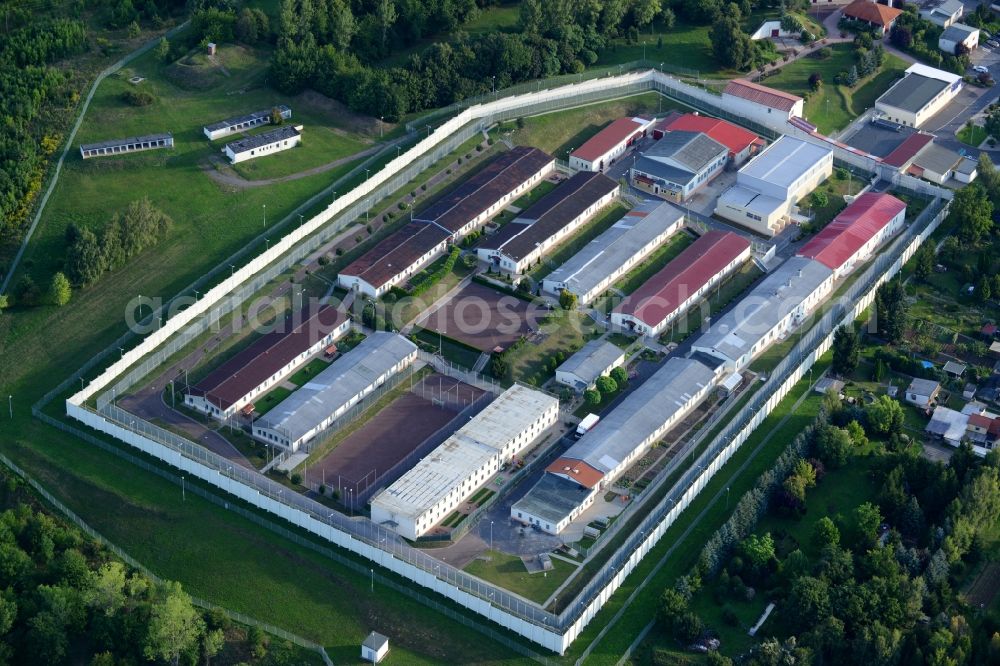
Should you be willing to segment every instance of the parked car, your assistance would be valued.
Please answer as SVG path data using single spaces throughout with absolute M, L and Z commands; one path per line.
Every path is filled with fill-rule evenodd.
M 987 67 L 981 65 L 977 65 L 973 67 L 973 70 L 978 73 L 988 73 L 989 71 Z
M 1000 41 L 994 39 L 990 39 L 992 40 L 987 41 L 987 45 L 993 48 L 995 48 L 1000 47 Z

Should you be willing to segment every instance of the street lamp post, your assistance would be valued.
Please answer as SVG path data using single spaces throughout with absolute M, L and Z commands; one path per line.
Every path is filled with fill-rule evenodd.
M 12 420 L 13 418 L 12 405 L 12 395 L 8 396 L 10 419 Z
M 265 238 L 266 247 L 266 251 L 270 250 L 269 249 L 269 239 Z
M 374 590 L 374 569 L 372 568 L 370 569 L 371 575 L 371 591 L 373 594 Z
M 263 227 L 266 228 L 266 204 L 262 204 L 263 222 Z
M 186 496 L 185 477 L 183 476 L 181 477 L 182 493 L 182 501 L 186 501 Z
M 493 550 L 493 529 L 494 521 L 490 520 L 490 550 Z

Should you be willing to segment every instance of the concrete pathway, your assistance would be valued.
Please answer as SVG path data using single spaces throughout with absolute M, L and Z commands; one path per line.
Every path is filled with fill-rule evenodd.
M 287 176 L 258 180 L 248 180 L 230 169 L 228 164 L 220 156 L 214 155 L 201 163 L 200 167 L 210 179 L 220 184 L 239 189 L 246 189 L 263 187 L 279 183 L 292 181 L 327 172 L 348 163 L 371 155 L 382 149 L 382 144 L 375 144 L 366 149 L 351 155 L 305 170 Z M 220 171 L 215 165 L 220 165 L 226 168 L 226 171 Z

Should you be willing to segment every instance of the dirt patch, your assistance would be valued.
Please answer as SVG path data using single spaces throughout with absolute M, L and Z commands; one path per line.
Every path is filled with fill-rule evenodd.
M 344 439 L 338 446 L 308 471 L 313 480 L 320 474 L 327 486 L 338 491 L 343 497 L 348 488 L 361 502 L 377 488 L 387 486 L 405 471 L 400 463 L 415 456 L 423 455 L 459 427 L 460 423 L 454 423 L 454 428 L 443 429 L 453 421 L 460 411 L 483 395 L 484 391 L 444 375 L 432 374 L 425 378 L 414 389 L 406 392 L 369 419 L 364 425 Z
M 522 337 L 537 329 L 540 322 L 532 323 L 529 311 L 531 304 L 524 300 L 472 281 L 418 324 L 423 328 L 459 341 L 483 352 L 490 352 L 497 348 L 505 349 Z

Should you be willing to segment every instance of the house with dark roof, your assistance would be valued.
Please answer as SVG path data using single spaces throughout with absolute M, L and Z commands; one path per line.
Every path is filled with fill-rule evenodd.
M 667 132 L 635 161 L 630 171 L 630 177 L 633 184 L 641 189 L 677 202 L 685 201 L 724 169 L 728 159 L 729 151 L 727 147 L 703 133 L 677 130 Z
M 301 143 L 301 134 L 303 127 L 299 126 L 284 126 L 258 134 L 245 137 L 226 144 L 222 151 L 233 164 L 273 154 L 296 147 Z
M 979 46 L 980 29 L 959 23 L 955 23 L 945 28 L 938 40 L 940 50 L 948 54 L 955 55 L 961 55 L 972 51 Z M 960 49 L 965 52 L 960 54 Z
M 962 88 L 962 76 L 920 64 L 914 64 L 906 70 L 906 75 L 876 100 L 875 109 L 877 115 L 892 122 L 909 127 L 919 127 L 951 102 Z
M 446 251 L 449 237 L 446 231 L 437 226 L 418 222 L 410 222 L 383 239 L 341 271 L 337 277 L 338 285 L 347 290 L 352 290 L 373 298 L 378 298 L 395 286 L 402 284 Z
M 553 157 L 536 148 L 524 146 L 517 146 L 495 158 L 479 171 L 468 178 L 460 185 L 439 198 L 429 207 L 413 214 L 412 220 L 437 226 L 448 233 L 453 239 L 462 237 L 486 224 L 489 219 L 499 213 L 506 205 L 532 188 L 548 175 L 554 168 L 555 162 Z
M 292 115 L 291 109 L 285 105 L 279 105 L 271 109 L 259 110 L 245 115 L 229 118 L 203 127 L 203 132 L 209 140 L 213 140 L 264 125 L 270 124 L 272 120 L 272 115 L 275 109 L 283 120 L 289 120 Z
M 832 221 L 798 251 L 798 256 L 815 259 L 834 271 L 834 278 L 838 279 L 869 258 L 875 250 L 903 227 L 907 204 L 893 196 L 885 193 L 868 192 L 858 197 Z
M 857 21 L 872 27 L 880 37 L 889 31 L 899 16 L 903 13 L 901 9 L 880 4 L 874 0 L 856 0 L 843 9 L 843 16 L 847 19 Z
M 318 308 L 305 308 L 289 315 L 237 354 L 210 372 L 194 385 L 187 388 L 184 401 L 186 405 L 221 420 L 228 419 L 240 411 L 252 411 L 254 399 L 274 388 L 317 353 L 349 331 L 350 321 L 343 312 L 330 305 L 324 305 Z
M 619 184 L 600 172 L 580 171 L 548 193 L 479 245 L 476 252 L 479 258 L 501 271 L 514 274 L 522 274 L 543 256 L 571 235 L 574 231 L 615 200 L 620 190 Z
M 620 329 L 648 336 L 657 336 L 669 325 L 705 296 L 714 287 L 744 264 L 751 257 L 751 244 L 746 238 L 732 232 L 711 230 L 699 238 L 614 308 L 610 317 L 612 325 Z
M 569 155 L 569 165 L 572 169 L 602 172 L 626 152 L 629 146 L 633 145 L 635 141 L 646 135 L 647 130 L 652 126 L 654 120 L 641 117 L 618 118 L 605 127 Z

